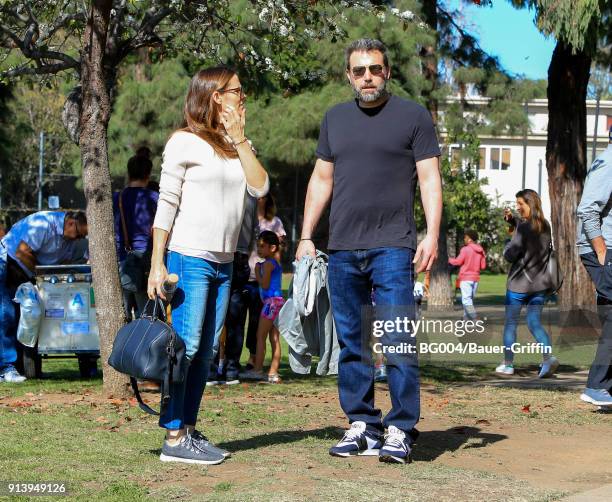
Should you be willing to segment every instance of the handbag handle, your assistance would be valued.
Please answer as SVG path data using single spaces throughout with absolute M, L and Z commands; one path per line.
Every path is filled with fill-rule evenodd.
M 131 253 L 133 249 L 130 241 L 126 223 L 123 205 L 123 194 L 125 190 L 124 188 L 119 194 L 118 198 L 118 202 L 122 227 L 122 231 L 124 239 L 124 248 L 126 252 Z
M 165 309 L 162 301 L 157 293 L 154 300 L 148 299 L 146 304 L 142 311 L 141 318 L 150 317 L 153 319 L 160 319 L 166 321 Z M 151 302 L 154 302 L 153 310 L 151 314 L 147 315 L 149 310 L 148 309 Z M 159 310 L 163 313 L 158 317 L 158 307 L 162 306 Z

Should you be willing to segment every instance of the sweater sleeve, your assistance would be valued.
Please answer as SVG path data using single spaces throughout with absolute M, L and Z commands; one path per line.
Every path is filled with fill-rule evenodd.
M 449 264 L 453 266 L 462 266 L 465 260 L 465 251 L 466 247 L 463 247 L 460 251 L 459 255 L 455 258 L 449 258 Z
M 524 242 L 523 244 L 525 227 L 526 226 L 519 224 L 512 238 L 506 245 L 504 249 L 503 255 L 505 259 L 511 263 L 514 263 L 522 257 L 524 253 Z
M 163 153 L 162 169 L 160 179 L 160 188 L 156 214 L 153 226 L 169 232 L 172 228 L 175 216 L 180 203 L 182 188 L 188 163 L 187 159 L 188 155 L 188 136 L 184 133 L 176 133 L 168 140 Z
M 247 183 L 247 192 L 252 196 L 258 198 L 265 196 L 268 193 L 269 189 L 269 178 L 267 174 L 266 173 L 266 178 L 263 186 L 259 188 L 257 188 L 252 186 Z
M 602 212 L 608 203 L 612 194 L 612 177 L 610 174 L 610 169 L 605 164 L 604 159 L 598 158 L 593 163 L 587 175 L 580 204 L 577 209 L 577 216 L 582 221 L 584 231 L 588 239 L 591 241 L 597 237 L 602 236 L 601 225 Z

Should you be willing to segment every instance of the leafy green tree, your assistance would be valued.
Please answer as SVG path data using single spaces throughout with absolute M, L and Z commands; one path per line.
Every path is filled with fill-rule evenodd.
M 612 45 L 612 4 L 605 0 L 512 0 L 513 6 L 535 8 L 537 26 L 545 34 L 554 36 L 557 42 L 548 71 L 548 133 L 546 157 L 551 203 L 553 237 L 559 256 L 560 265 L 565 273 L 564 285 L 559 294 L 560 302 L 564 307 L 589 305 L 594 303 L 594 290 L 575 250 L 576 233 L 575 216 L 581 194 L 586 173 L 586 99 L 590 72 L 593 61 L 597 61 L 606 68 L 611 69 L 610 43 Z
M 123 323 L 122 301 L 114 243 L 110 172 L 108 154 L 108 131 L 113 93 L 116 89 L 118 73 L 124 62 L 143 47 L 163 47 L 171 54 L 188 52 L 206 61 L 227 59 L 227 51 L 253 74 L 271 73 L 276 81 L 296 82 L 302 77 L 294 71 L 299 68 L 304 39 L 339 38 L 345 34 L 338 27 L 336 20 L 341 14 L 335 2 L 302 0 L 250 0 L 239 15 L 232 10 L 236 4 L 228 0 L 202 1 L 179 1 L 145 0 L 138 2 L 123 0 L 92 0 L 89 4 L 74 0 L 5 0 L 0 5 L 0 45 L 9 50 L 0 60 L 0 78 L 11 79 L 26 75 L 37 76 L 68 72 L 79 84 L 69 95 L 63 114 L 64 122 L 72 138 L 79 143 L 90 232 L 90 249 L 104 369 L 104 387 L 107 392 L 119 395 L 125 391 L 125 380 L 106 365 L 115 334 Z M 352 2 L 343 1 L 342 10 L 353 6 L 366 13 L 379 9 L 364 1 Z

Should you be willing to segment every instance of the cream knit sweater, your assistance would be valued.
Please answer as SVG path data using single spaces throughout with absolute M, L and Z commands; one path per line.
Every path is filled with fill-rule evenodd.
M 244 211 L 247 192 L 256 197 L 261 197 L 268 193 L 269 183 L 268 177 L 263 187 L 259 189 L 248 185 L 239 159 L 223 159 L 219 157 L 209 143 L 192 133 L 180 131 L 172 135 L 164 148 L 158 205 L 153 227 L 171 232 L 168 241 L 168 249 L 189 256 L 203 257 L 207 253 L 231 253 L 235 252 Z

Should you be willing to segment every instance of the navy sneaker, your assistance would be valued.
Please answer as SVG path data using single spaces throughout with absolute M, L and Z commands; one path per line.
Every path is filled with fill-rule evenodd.
M 402 430 L 399 429 L 394 426 L 390 426 L 386 435 L 384 444 L 379 452 L 379 460 L 382 462 L 406 464 L 404 463 L 411 462 L 411 441 Z
M 346 431 L 342 439 L 334 446 L 329 451 L 331 456 L 345 457 L 357 455 L 362 456 L 371 456 L 378 455 L 382 443 L 380 439 L 380 435 L 366 429 L 366 424 L 362 421 L 357 421 L 352 423 L 350 429 Z

